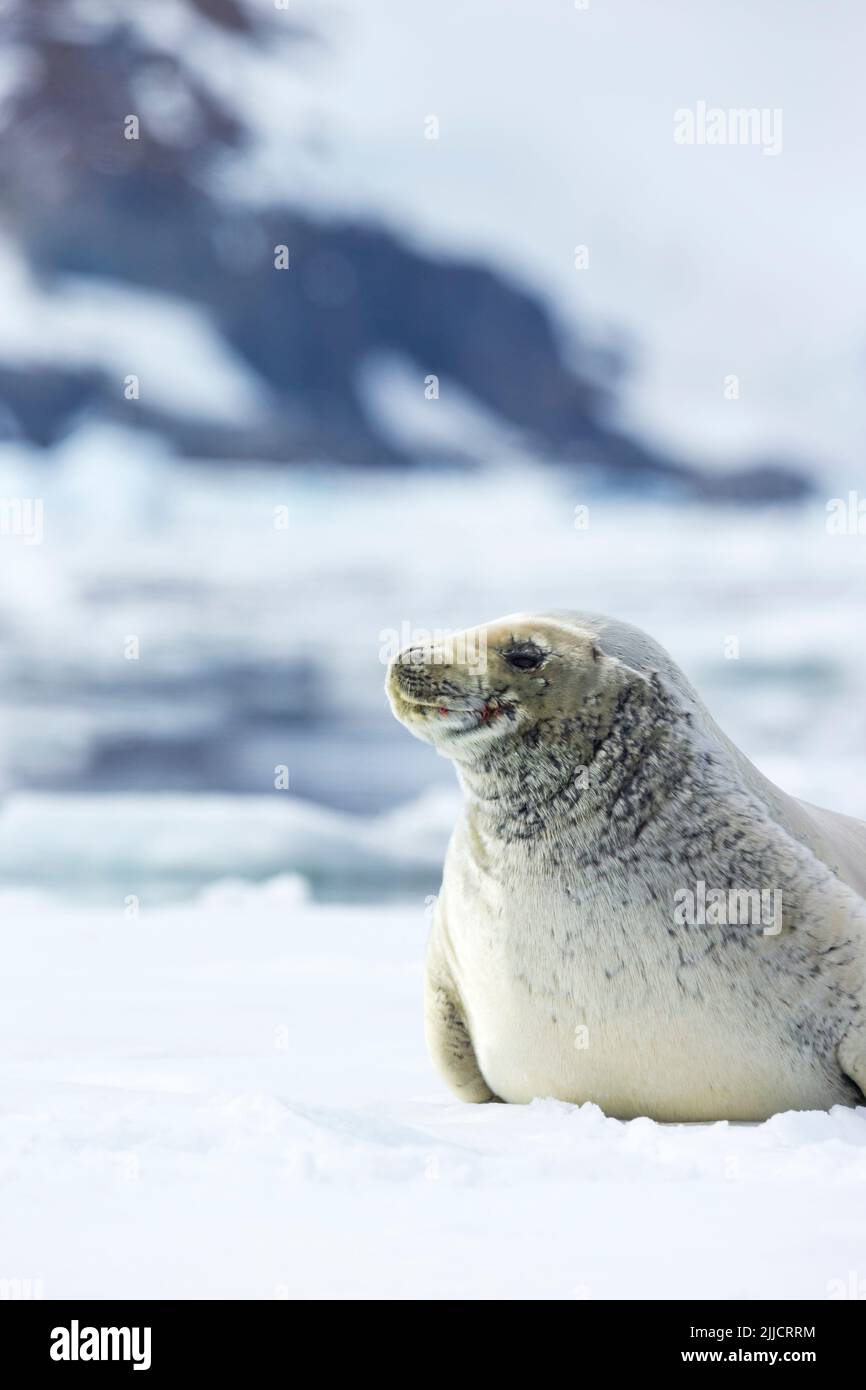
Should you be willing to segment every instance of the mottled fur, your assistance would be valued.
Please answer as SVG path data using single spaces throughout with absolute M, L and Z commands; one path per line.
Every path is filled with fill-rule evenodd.
M 866 824 L 791 799 L 766 780 L 719 730 L 680 671 L 661 648 L 637 629 L 591 614 L 559 612 L 506 618 L 471 632 L 486 639 L 487 666 L 477 670 L 437 647 L 403 654 L 391 665 L 387 687 L 396 717 L 456 763 L 466 802 L 449 847 L 428 952 L 425 1020 L 431 1057 L 456 1093 L 466 1100 L 527 1101 L 538 1095 L 596 1103 L 620 1118 L 646 1114 L 662 1120 L 761 1119 L 779 1110 L 859 1103 L 866 1085 Z M 773 889 L 783 902 L 782 931 L 769 935 L 761 923 L 684 924 L 676 920 L 675 895 L 700 881 L 715 889 Z M 537 669 L 515 670 L 505 658 L 527 642 L 544 656 Z

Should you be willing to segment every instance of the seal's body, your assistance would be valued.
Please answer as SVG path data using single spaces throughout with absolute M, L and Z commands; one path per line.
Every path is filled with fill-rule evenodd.
M 682 1121 L 762 1119 L 777 1111 L 862 1103 L 866 1075 L 866 824 L 795 801 L 771 785 L 719 730 L 680 671 L 661 648 L 636 629 L 594 615 L 558 612 L 510 617 L 462 635 L 460 661 L 446 643 L 401 653 L 389 671 L 388 690 L 396 716 L 456 763 L 466 801 L 449 848 L 428 951 L 425 1019 L 430 1054 L 455 1092 L 465 1100 L 525 1102 L 540 1096 L 598 1103 L 609 1115 Z

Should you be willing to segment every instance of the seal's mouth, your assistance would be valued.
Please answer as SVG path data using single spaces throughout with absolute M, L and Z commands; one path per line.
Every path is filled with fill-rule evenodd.
M 513 715 L 514 707 L 496 696 L 460 704 L 447 704 L 439 700 L 422 700 L 401 693 L 401 699 L 408 712 L 419 715 L 444 731 L 455 734 L 467 733 Z

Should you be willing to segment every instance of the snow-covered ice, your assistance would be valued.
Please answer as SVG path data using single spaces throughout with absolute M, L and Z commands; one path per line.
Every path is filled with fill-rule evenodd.
M 13 789 L 0 810 L 0 1175 L 0 1280 L 41 1280 L 45 1295 L 205 1297 L 814 1297 L 866 1288 L 866 1110 L 777 1117 L 762 1126 L 662 1127 L 542 1100 L 527 1108 L 464 1108 L 449 1097 L 425 1057 L 419 1001 L 426 915 L 455 805 L 452 770 L 397 729 L 387 746 L 380 647 L 384 628 L 460 626 L 520 608 L 575 604 L 624 616 L 651 631 L 683 662 L 727 731 L 786 791 L 863 816 L 862 537 L 829 534 L 823 497 L 797 510 L 749 514 L 591 494 L 592 526 L 576 530 L 573 509 L 588 498 L 582 479 L 504 471 L 492 476 L 325 482 L 252 472 L 225 478 L 120 447 L 122 435 L 72 438 L 43 477 L 19 448 L 0 450 L 0 481 L 7 496 L 44 495 L 48 545 L 6 547 L 0 564 L 4 678 L 0 742 L 30 749 L 43 791 Z M 253 759 L 261 795 L 61 795 L 55 784 L 66 763 L 89 767 L 99 732 L 212 725 L 224 760 L 233 756 L 237 697 L 223 687 L 226 656 L 260 673 L 270 652 L 305 652 L 322 668 L 328 742 L 313 749 L 331 804 L 313 807 L 295 798 L 311 727 Z M 407 808 L 384 796 L 362 816 L 346 811 L 345 785 L 366 785 L 406 767 Z M 145 656 L 119 685 L 123 633 L 140 633 Z M 274 762 L 291 763 L 293 794 L 274 791 Z M 289 676 L 277 673 L 275 709 L 293 696 Z M 273 530 L 274 505 L 291 508 L 290 532 Z M 730 633 L 741 643 L 742 658 L 726 659 Z M 227 874 L 258 884 L 218 884 Z
M 256 885 L 218 882 L 187 904 L 90 909 L 31 891 L 0 895 L 5 945 L 0 984 L 0 1279 L 41 1280 L 44 1297 L 448 1298 L 847 1297 L 866 1277 L 866 1109 L 779 1115 L 763 1125 L 661 1126 L 644 1119 L 621 1124 L 590 1105 L 577 1108 L 544 1098 L 527 1107 L 465 1107 L 449 1097 L 425 1057 L 419 991 L 427 923 L 424 900 L 364 908 L 314 904 L 297 876 Z

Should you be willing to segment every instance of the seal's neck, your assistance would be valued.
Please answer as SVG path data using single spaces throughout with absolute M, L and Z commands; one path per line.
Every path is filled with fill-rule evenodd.
M 564 843 L 583 853 L 618 852 L 634 843 L 687 779 L 694 760 L 693 746 L 686 728 L 691 716 L 677 705 L 655 674 L 625 678 L 611 702 L 592 706 L 573 715 L 548 718 L 487 749 L 482 759 L 457 765 L 471 825 L 482 838 L 504 844 L 563 847 Z

